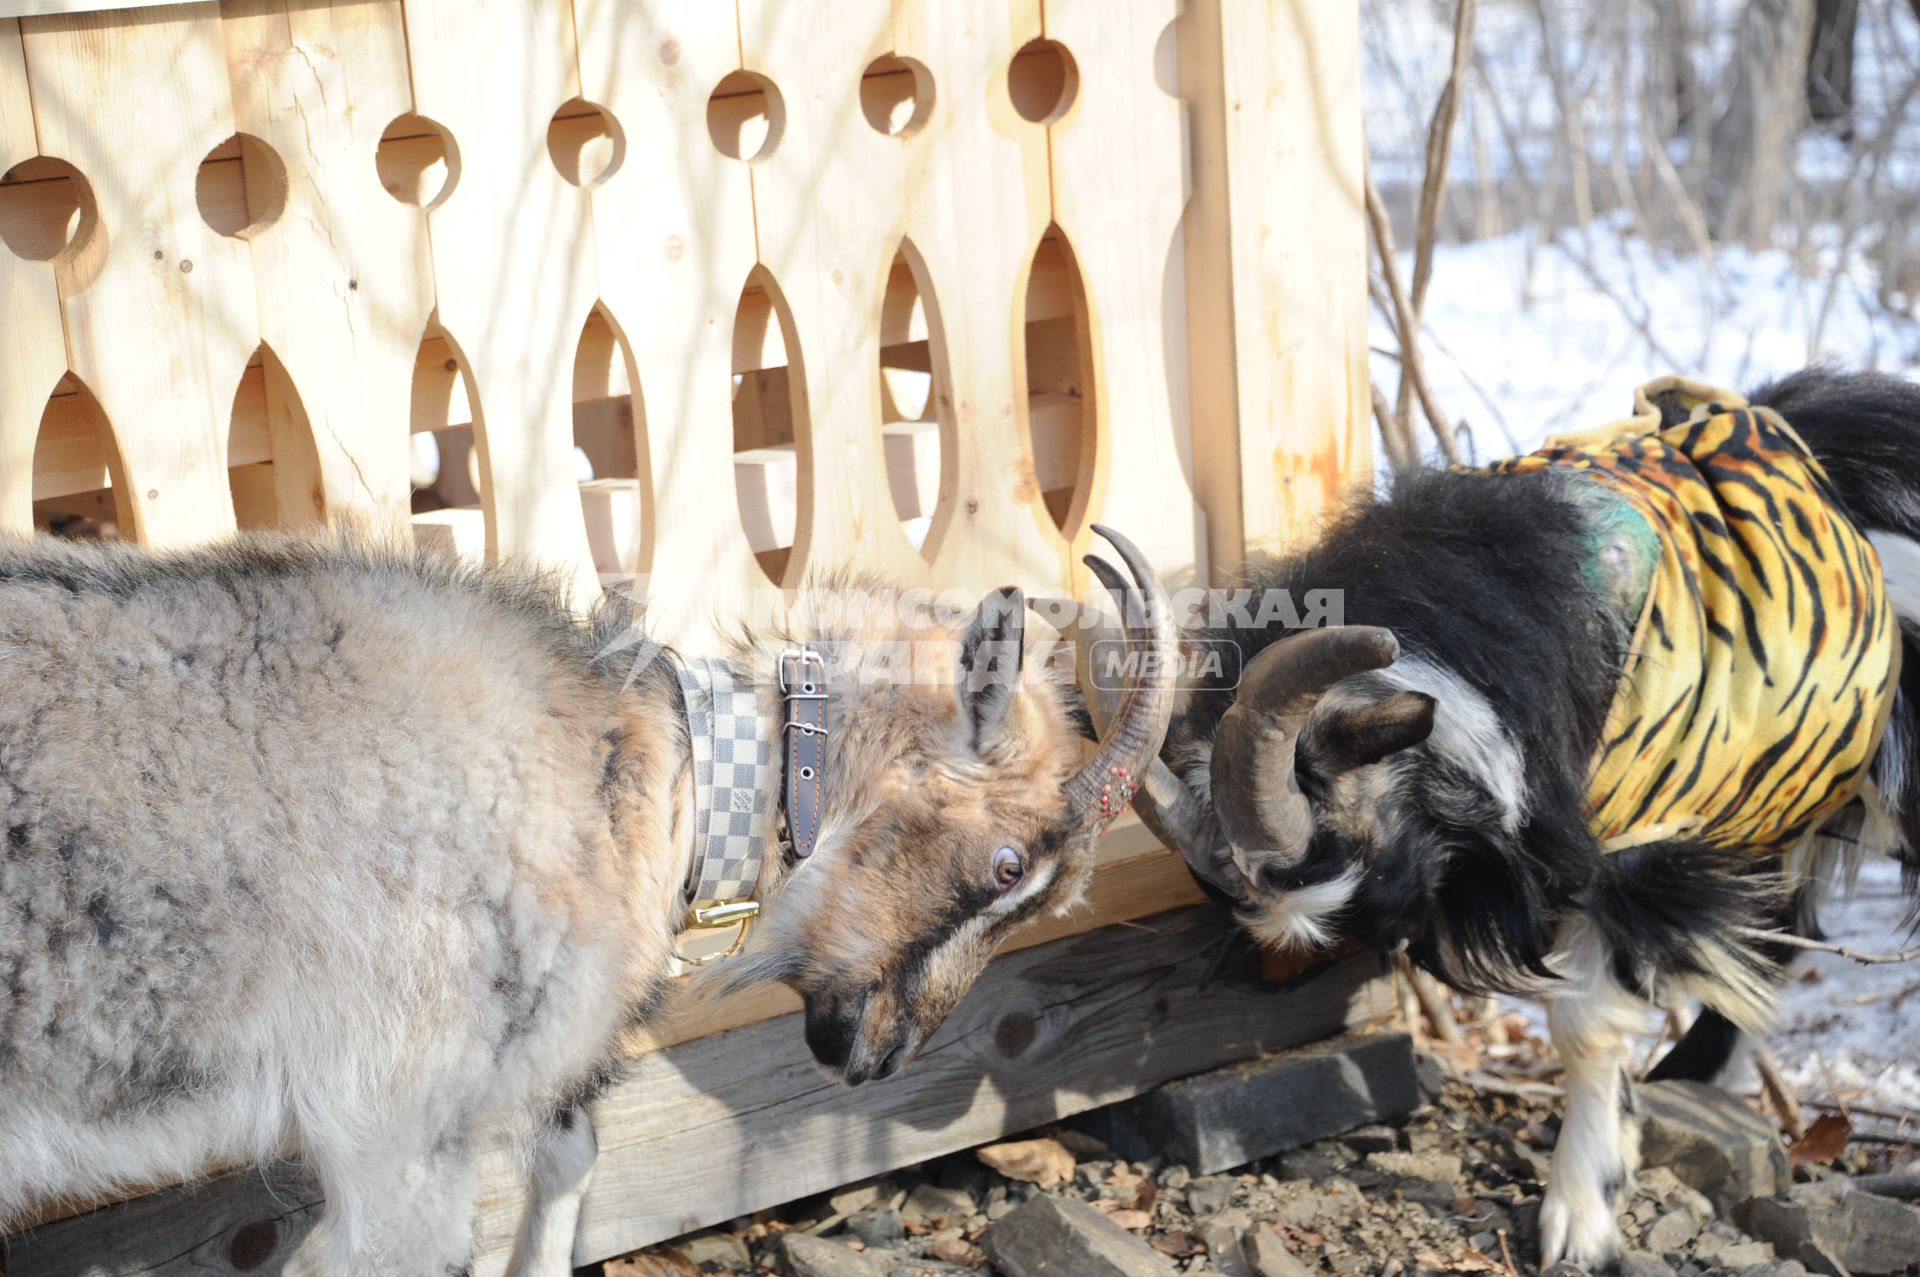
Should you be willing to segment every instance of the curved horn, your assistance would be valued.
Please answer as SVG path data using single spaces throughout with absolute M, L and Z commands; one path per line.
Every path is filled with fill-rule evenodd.
M 1244 880 L 1234 872 L 1203 791 L 1197 792 L 1155 755 L 1133 799 L 1134 810 L 1157 840 L 1182 856 L 1202 879 L 1231 900 L 1244 896 Z M 1095 677 L 1093 655 L 1097 646 L 1117 640 L 1114 630 L 1103 624 L 1087 625 L 1074 647 L 1077 677 L 1097 741 L 1106 739 L 1120 699 L 1104 679 Z M 1029 605 L 1063 631 L 1065 619 L 1081 612 L 1072 600 L 1040 600 Z M 1110 590 L 1125 590 L 1125 582 L 1108 565 L 1101 563 L 1093 571 Z
M 1210 765 L 1214 808 L 1224 833 L 1237 848 L 1260 853 L 1263 860 L 1291 863 L 1304 853 L 1313 828 L 1311 808 L 1299 785 L 1294 758 L 1300 730 L 1313 706 L 1327 690 L 1345 678 L 1392 664 L 1400 650 L 1393 633 L 1380 627 L 1354 626 L 1313 630 L 1291 635 L 1268 646 L 1247 664 L 1235 703 L 1223 716 L 1215 733 Z
M 1165 587 L 1135 546 L 1125 537 L 1101 524 L 1092 529 L 1112 544 L 1134 579 L 1130 587 L 1115 568 L 1095 555 L 1086 556 L 1085 563 L 1115 597 L 1125 623 L 1129 676 L 1099 750 L 1064 786 L 1070 812 L 1081 825 L 1097 835 L 1123 811 L 1155 761 L 1173 708 L 1178 637 Z M 1090 709 L 1100 698 L 1093 680 L 1087 681 Z

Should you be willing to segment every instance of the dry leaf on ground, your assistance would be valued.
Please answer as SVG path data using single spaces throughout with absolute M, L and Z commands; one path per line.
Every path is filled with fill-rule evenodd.
M 701 1270 L 680 1251 L 669 1246 L 658 1250 L 607 1261 L 604 1267 L 605 1277 L 700 1277 Z
M 977 1150 L 978 1159 L 990 1168 L 1011 1179 L 1036 1184 L 1044 1189 L 1065 1182 L 1072 1177 L 1076 1163 L 1072 1154 L 1056 1140 L 1044 1138 L 991 1145 Z
M 1853 1130 L 1847 1118 L 1837 1114 L 1821 1114 L 1801 1137 L 1788 1146 L 1790 1162 L 1796 1165 L 1811 1163 L 1830 1166 L 1846 1149 Z

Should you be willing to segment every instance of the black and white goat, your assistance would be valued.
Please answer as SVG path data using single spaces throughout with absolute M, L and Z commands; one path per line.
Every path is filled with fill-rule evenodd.
M 583 621 L 541 582 L 363 545 L 255 538 L 188 554 L 0 539 L 0 1233 L 37 1207 L 294 1155 L 318 1173 L 328 1204 L 311 1263 L 351 1277 L 458 1275 L 469 1264 L 477 1150 L 487 1141 L 534 1142 L 537 1195 L 516 1264 L 523 1277 L 569 1273 L 574 1219 L 596 1144 L 576 1110 L 617 1067 L 616 1038 L 660 1008 L 695 861 L 696 780 L 683 687 L 671 660 L 637 661 L 627 608 L 611 602 Z M 942 615 L 927 598 L 868 588 L 863 612 L 835 600 L 823 628 L 747 636 L 725 660 L 744 699 L 731 741 L 778 744 L 789 712 L 826 731 L 823 761 L 789 768 L 788 790 L 805 785 L 812 855 L 802 862 L 768 825 L 753 944 L 719 972 L 727 984 L 782 980 L 804 996 L 808 1043 L 824 1067 L 851 1083 L 890 1075 L 925 1043 L 1013 927 L 1080 898 L 1095 836 L 1115 814 L 1111 776 L 1139 773 L 1158 747 L 1172 698 L 1171 662 L 1144 661 L 1110 742 L 1084 764 L 1068 690 L 1022 656 L 1020 593 L 995 593 L 971 617 Z M 1131 640 L 1150 659 L 1174 642 L 1163 593 L 1131 545 L 1113 540 L 1160 610 Z M 784 652 L 817 653 L 808 682 L 780 686 Z
M 1139 804 L 1144 815 L 1267 942 L 1308 947 L 1348 938 L 1395 950 L 1457 987 L 1542 996 L 1567 1072 L 1568 1110 L 1541 1217 L 1544 1259 L 1606 1264 L 1617 1249 L 1616 1209 L 1638 1161 L 1622 1038 L 1642 1024 L 1647 1004 L 1693 994 L 1709 1008 L 1695 1034 L 1669 1057 L 1666 1075 L 1710 1073 L 1725 1062 L 1733 1025 L 1763 1022 L 1779 971 L 1742 929 L 1785 925 L 1821 876 L 1807 855 L 1759 857 L 1657 830 L 1643 845 L 1605 848 L 1591 827 L 1589 780 L 1634 629 L 1594 552 L 1605 540 L 1589 505 L 1564 475 L 1427 472 L 1403 476 L 1382 499 L 1353 510 L 1311 549 L 1255 567 L 1253 588 L 1343 590 L 1346 627 L 1291 634 L 1281 628 L 1212 630 L 1195 636 L 1237 647 L 1245 661 L 1242 685 L 1198 688 L 1175 718 Z M 1920 866 L 1920 420 L 1920 389 L 1892 378 L 1806 370 L 1752 396 L 1791 423 L 1831 478 L 1830 502 L 1875 546 L 1904 639 L 1887 638 L 1900 682 L 1866 795 L 1825 832 L 1901 856 L 1911 885 Z M 1772 654 L 1789 676 L 1799 653 Z M 1833 634 L 1859 617 L 1833 617 Z

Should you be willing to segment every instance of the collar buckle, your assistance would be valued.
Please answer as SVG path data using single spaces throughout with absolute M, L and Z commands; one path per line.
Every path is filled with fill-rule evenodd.
M 754 921 L 760 913 L 761 906 L 758 900 L 747 899 L 695 905 L 691 910 L 684 930 L 717 930 L 736 925 L 740 928 L 725 951 L 695 956 L 681 952 L 677 936 L 673 946 L 673 955 L 687 967 L 702 967 L 737 955 L 744 950 Z

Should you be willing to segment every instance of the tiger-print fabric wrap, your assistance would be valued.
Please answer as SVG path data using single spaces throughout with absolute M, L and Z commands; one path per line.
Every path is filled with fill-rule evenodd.
M 1736 395 L 1675 378 L 1640 388 L 1634 417 L 1585 435 L 1550 438 L 1542 451 L 1493 466 L 1508 474 L 1563 467 L 1613 491 L 1652 527 L 1661 545 L 1621 682 L 1593 763 L 1589 791 L 1594 833 L 1613 847 L 1683 834 L 1717 847 L 1762 852 L 1785 850 L 1855 797 L 1883 735 L 1898 681 L 1901 641 L 1875 550 L 1835 506 L 1825 471 L 1786 421 Z

